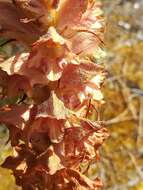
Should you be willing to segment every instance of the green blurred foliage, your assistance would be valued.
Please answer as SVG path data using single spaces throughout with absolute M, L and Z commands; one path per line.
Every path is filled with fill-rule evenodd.
M 2 164 L 6 157 L 9 157 L 7 156 L 12 155 L 12 150 L 10 144 L 9 142 L 8 144 L 8 138 L 9 136 L 8 131 L 5 126 L 1 125 L 0 126 L 0 164 Z M 15 185 L 15 181 L 11 171 L 6 169 L 4 169 L 0 167 L 0 190 L 18 190 L 18 187 Z

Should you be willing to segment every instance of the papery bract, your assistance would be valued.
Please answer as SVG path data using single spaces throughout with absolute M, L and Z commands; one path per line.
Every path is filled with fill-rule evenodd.
M 101 93 L 100 89 L 104 79 L 106 73 L 104 72 L 102 67 L 99 66 L 94 63 L 89 62 L 82 63 L 79 65 L 75 65 L 71 64 L 69 65 L 65 68 L 62 76 L 59 83 L 59 87 L 57 90 L 57 94 L 62 101 L 64 102 L 65 106 L 69 108 L 70 109 L 77 109 L 82 107 L 80 106 L 84 106 L 87 104 L 87 100 L 92 99 L 96 101 L 100 101 L 103 99 L 103 95 Z

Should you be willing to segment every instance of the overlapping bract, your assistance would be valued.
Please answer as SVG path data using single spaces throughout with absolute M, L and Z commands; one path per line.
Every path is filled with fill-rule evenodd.
M 3 70 L 0 72 L 1 98 L 7 100 L 17 98 L 17 101 L 4 104 L 0 109 L 0 122 L 5 124 L 9 127 L 11 143 L 15 151 L 14 155 L 7 158 L 2 166 L 13 170 L 18 185 L 22 186 L 23 190 L 36 189 L 47 190 L 94 190 L 102 184 L 98 179 L 91 180 L 82 174 L 81 167 L 82 163 L 90 164 L 91 161 L 95 159 L 98 153 L 98 149 L 108 135 L 103 123 L 99 121 L 100 118 L 99 109 L 103 102 L 103 97 L 101 89 L 106 73 L 102 67 L 95 63 L 97 50 L 103 42 L 103 32 L 104 26 L 99 3 L 94 0 L 49 0 L 24 0 L 2 1 L 0 3 L 0 10 L 3 10 L 0 22 L 3 35 L 10 37 L 25 43 L 29 46 L 30 51 L 11 58 L 0 64 Z M 96 121 L 90 118 L 96 113 Z M 4 17 L 7 13 L 7 18 Z M 33 33 L 29 30 L 32 29 Z

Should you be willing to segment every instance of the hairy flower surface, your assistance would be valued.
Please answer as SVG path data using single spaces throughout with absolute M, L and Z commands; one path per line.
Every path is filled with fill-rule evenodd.
M 12 57 L 7 60 L 0 63 L 0 86 L 1 92 L 0 96 L 2 103 L 0 106 L 0 123 L 6 124 L 10 133 L 9 139 L 14 151 L 13 156 L 9 156 L 1 166 L 12 170 L 16 180 L 16 184 L 22 187 L 23 190 L 95 190 L 103 185 L 98 178 L 92 180 L 88 178 L 82 168 L 82 163 L 87 165 L 87 172 L 91 163 L 98 159 L 98 150 L 108 135 L 107 131 L 100 119 L 100 107 L 104 102 L 101 90 L 106 74 L 104 68 L 97 63 L 96 59 L 98 52 L 103 44 L 104 21 L 100 7 L 100 3 L 95 0 L 0 0 L 0 35 L 26 44 L 28 50 Z

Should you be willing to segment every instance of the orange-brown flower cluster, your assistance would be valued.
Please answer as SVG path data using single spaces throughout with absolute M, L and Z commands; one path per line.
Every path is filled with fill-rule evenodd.
M 7 158 L 2 166 L 11 169 L 16 179 L 16 184 L 21 186 L 25 190 L 95 190 L 102 185 L 99 179 L 91 180 L 82 173 L 81 164 L 85 164 L 89 165 L 91 161 L 95 159 L 98 153 L 98 149 L 108 135 L 107 131 L 100 120 L 100 116 L 99 109 L 103 102 L 103 97 L 101 89 L 106 73 L 103 68 L 95 62 L 96 58 L 96 53 L 103 41 L 104 24 L 100 8 L 100 4 L 95 0 L 4 0 L 0 0 L 0 35 L 12 38 L 29 46 L 29 52 L 24 52 L 1 63 L 2 70 L 0 70 L 0 84 L 2 93 L 1 97 L 6 103 L 0 107 L 0 122 L 6 124 L 10 132 L 10 138 L 14 151 L 14 155 Z M 17 101 L 11 102 L 11 100 L 16 99 Z

